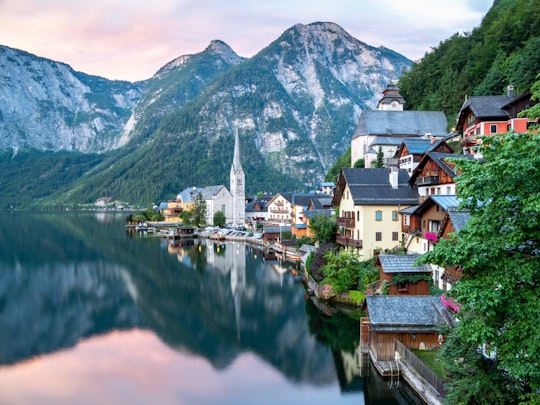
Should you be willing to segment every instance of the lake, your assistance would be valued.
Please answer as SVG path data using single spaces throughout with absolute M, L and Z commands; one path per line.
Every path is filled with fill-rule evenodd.
M 420 402 L 411 397 L 404 382 L 382 380 L 359 353 L 359 322 L 344 314 L 320 310 L 306 295 L 304 287 L 293 275 L 298 265 L 265 257 L 258 247 L 240 243 L 193 239 L 172 243 L 157 236 L 143 236 L 125 230 L 125 213 L 85 212 L 1 212 L 0 220 L 0 404 L 188 404 L 325 404 L 407 404 Z

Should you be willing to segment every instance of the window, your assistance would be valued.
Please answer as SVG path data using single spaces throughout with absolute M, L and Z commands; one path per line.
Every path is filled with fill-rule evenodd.
M 375 214 L 375 220 L 378 221 L 382 221 L 382 211 L 376 211 Z
M 399 217 L 398 219 L 398 211 L 394 210 L 393 212 L 392 210 L 392 221 L 398 221 Z
M 376 232 L 375 237 L 376 241 L 382 241 L 382 232 Z
M 527 130 L 531 129 L 532 128 L 537 125 L 538 125 L 538 123 L 533 121 L 528 121 L 527 124 Z
M 404 225 L 409 226 L 410 224 L 410 215 L 406 215 L 408 214 L 404 215 Z
M 432 220 L 430 224 L 430 231 L 433 232 L 438 232 L 439 230 L 440 225 L 440 221 L 438 221 Z
M 399 233 L 397 232 L 392 232 L 392 240 L 395 241 L 399 240 Z
M 222 204 L 221 209 L 222 212 L 225 213 L 225 204 Z
M 491 124 L 490 127 L 490 133 L 493 134 L 497 133 L 497 125 L 495 124 Z

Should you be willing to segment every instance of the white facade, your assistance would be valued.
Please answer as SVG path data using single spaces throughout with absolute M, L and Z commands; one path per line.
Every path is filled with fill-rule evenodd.
M 232 208 L 231 223 L 241 225 L 245 223 L 245 176 L 240 159 L 240 147 L 238 129 L 236 129 L 233 161 L 230 172 L 230 190 L 232 197 Z
M 278 194 L 272 198 L 267 205 L 268 211 L 268 221 L 283 223 L 286 222 L 290 222 L 292 218 L 293 211 L 291 202 L 286 199 L 283 195 Z

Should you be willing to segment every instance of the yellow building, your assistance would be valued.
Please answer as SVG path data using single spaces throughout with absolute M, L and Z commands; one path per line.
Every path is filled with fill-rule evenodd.
M 383 169 L 348 168 L 342 170 L 339 176 L 331 206 L 339 208 L 338 219 L 338 230 L 337 243 L 360 255 L 362 260 L 371 259 L 376 253 L 400 248 L 402 237 L 400 210 L 418 204 L 418 194 L 416 188 L 410 187 L 408 183 L 409 177 L 407 171 L 395 168 Z

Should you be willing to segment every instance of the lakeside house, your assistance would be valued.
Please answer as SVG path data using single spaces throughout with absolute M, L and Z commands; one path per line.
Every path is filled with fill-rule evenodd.
M 367 260 L 384 250 L 399 249 L 401 228 L 399 213 L 402 209 L 418 204 L 418 194 L 416 188 L 409 186 L 409 176 L 407 171 L 394 168 L 382 169 L 347 168 L 341 170 L 332 202 L 332 207 L 337 207 L 339 213 L 337 218 L 338 228 L 337 243 L 345 247 L 345 249 L 361 256 L 363 260 Z

